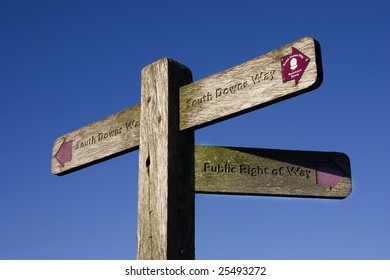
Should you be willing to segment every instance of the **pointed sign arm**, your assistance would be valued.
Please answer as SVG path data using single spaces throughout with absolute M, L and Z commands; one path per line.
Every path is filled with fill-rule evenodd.
M 233 147 L 205 146 L 195 146 L 195 193 L 231 194 L 271 196 L 281 196 L 327 198 L 334 198 L 341 199 L 347 197 L 352 191 L 351 171 L 349 158 L 345 153 L 332 152 L 302 151 Z

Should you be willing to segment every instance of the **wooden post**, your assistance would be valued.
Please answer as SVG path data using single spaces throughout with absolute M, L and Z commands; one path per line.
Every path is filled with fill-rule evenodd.
M 194 135 L 193 131 L 179 132 L 179 87 L 192 82 L 192 75 L 190 70 L 181 64 L 170 59 L 165 58 L 145 67 L 142 72 L 140 132 L 139 173 L 137 259 L 194 259 L 194 143 Z

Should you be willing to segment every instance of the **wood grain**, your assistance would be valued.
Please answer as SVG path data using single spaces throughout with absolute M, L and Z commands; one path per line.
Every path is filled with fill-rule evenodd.
M 344 153 L 281 150 L 249 148 L 205 146 L 195 146 L 195 191 L 201 193 L 235 194 L 246 195 L 288 196 L 326 198 L 345 198 L 351 193 L 352 188 L 350 162 L 348 157 Z M 327 173 L 342 174 L 340 181 L 333 187 L 318 183 L 318 173 L 324 165 L 329 163 L 335 167 Z
M 138 223 L 138 240 L 137 259 L 194 259 L 194 158 L 194 135 L 192 131 L 183 133 L 179 131 L 179 87 L 191 82 L 192 76 L 190 70 L 184 66 L 169 59 L 162 59 L 144 68 L 142 74 L 141 115 L 139 163 Z

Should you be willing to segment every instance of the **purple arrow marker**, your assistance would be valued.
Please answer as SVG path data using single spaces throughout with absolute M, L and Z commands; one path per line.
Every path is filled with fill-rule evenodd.
M 65 138 L 64 140 L 56 154 L 55 157 L 58 160 L 62 167 L 64 167 L 64 164 L 72 159 L 72 141 L 67 142 Z
M 318 162 L 317 167 L 316 175 L 317 179 L 317 184 L 329 186 L 331 189 L 337 185 L 344 176 L 345 178 L 345 174 L 333 161 L 329 160 L 326 162 Z
M 283 83 L 284 83 L 291 80 L 295 80 L 296 85 L 299 81 L 308 65 L 310 61 L 310 58 L 298 50 L 296 48 L 292 47 L 292 53 L 281 58 L 281 63 L 282 75 Z

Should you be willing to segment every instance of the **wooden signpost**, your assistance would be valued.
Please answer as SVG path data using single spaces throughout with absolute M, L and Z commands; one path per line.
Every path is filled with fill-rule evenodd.
M 52 173 L 62 175 L 101 161 L 139 148 L 138 237 L 137 259 L 194 259 L 194 193 L 210 193 L 334 198 L 345 198 L 352 190 L 349 158 L 344 154 L 338 153 L 275 150 L 244 148 L 201 146 L 194 146 L 194 129 L 283 100 L 318 87 L 321 82 L 321 72 L 319 46 L 313 38 L 306 37 L 293 43 L 254 59 L 193 83 L 191 71 L 183 65 L 168 58 L 162 59 L 145 67 L 142 72 L 141 104 L 113 115 L 58 138 L 54 144 L 52 156 Z

